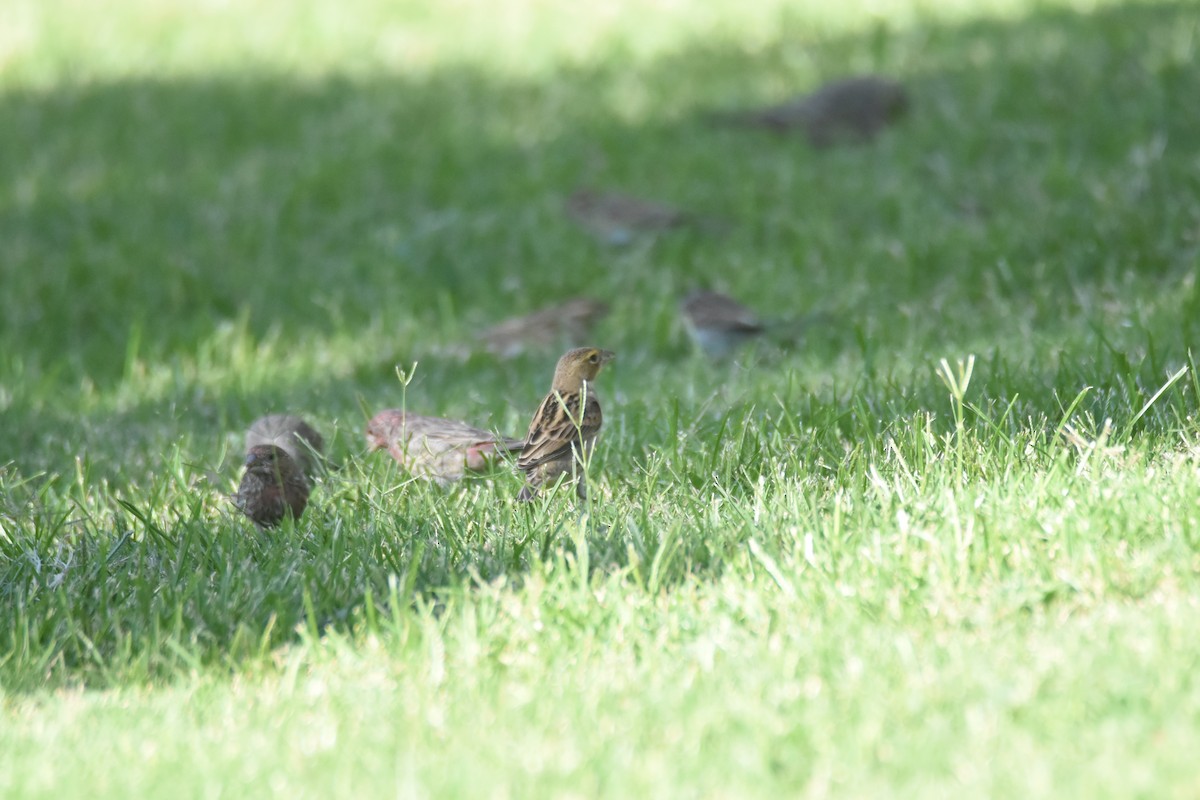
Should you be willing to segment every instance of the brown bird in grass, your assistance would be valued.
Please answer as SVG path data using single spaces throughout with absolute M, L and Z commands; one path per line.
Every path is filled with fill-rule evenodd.
M 694 215 L 669 205 L 614 191 L 601 191 L 588 188 L 579 188 L 565 200 L 565 211 L 568 216 L 602 243 L 613 246 L 626 246 L 640 235 L 650 235 L 681 227 L 695 221 Z
M 287 514 L 299 521 L 307 505 L 310 489 L 309 483 L 299 463 L 282 447 L 270 444 L 259 444 L 250 448 L 246 456 L 245 467 L 237 493 L 231 499 L 236 507 L 262 529 L 276 528 Z
M 536 497 L 540 488 L 554 483 L 561 475 L 568 474 L 576 481 L 576 492 L 580 499 L 586 499 L 586 488 L 578 467 L 589 458 L 596 437 L 602 425 L 601 407 L 592 383 L 603 366 L 616 356 L 613 352 L 590 347 L 568 350 L 557 362 L 550 392 L 542 402 L 532 420 L 516 467 L 526 473 L 526 483 L 518 498 L 526 502 Z
M 596 323 L 610 313 L 607 303 L 588 297 L 577 297 L 555 305 L 546 307 L 529 314 L 507 319 L 479 333 L 477 337 L 487 351 L 503 358 L 510 358 L 525 351 L 575 345 L 587 339 Z
M 822 86 L 811 94 L 777 105 L 755 110 L 711 113 L 710 119 L 718 122 L 764 128 L 782 134 L 798 129 L 803 131 L 813 146 L 821 148 L 843 141 L 868 141 L 874 138 L 883 128 L 903 115 L 909 107 L 908 93 L 900 83 L 878 76 L 864 75 L 835 80 Z
M 295 461 L 306 475 L 311 476 L 323 457 L 324 444 L 322 436 L 301 418 L 294 415 L 274 414 L 261 417 L 252 423 L 245 435 L 245 447 L 247 454 L 254 448 L 263 445 L 273 445 L 282 449 Z
M 415 476 L 428 478 L 444 484 L 461 479 L 466 471 L 480 471 L 485 469 L 503 453 L 521 451 L 523 440 L 499 436 L 459 421 L 414 414 L 397 409 L 388 409 L 378 413 L 367 423 L 366 434 L 369 451 L 384 449 L 403 467 Z

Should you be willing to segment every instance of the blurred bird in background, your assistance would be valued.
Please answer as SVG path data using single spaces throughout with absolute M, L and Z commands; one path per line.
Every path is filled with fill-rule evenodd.
M 578 297 L 536 311 L 532 313 L 507 319 L 480 332 L 477 337 L 486 351 L 503 358 L 510 358 L 527 351 L 576 346 L 588 339 L 595 325 L 609 314 L 609 305 L 599 300 L 588 297 Z
M 603 244 L 617 247 L 630 245 L 637 238 L 650 236 L 696 223 L 703 224 L 703 220 L 690 213 L 666 204 L 619 192 L 581 188 L 574 191 L 565 201 L 564 208 L 568 217 Z
M 763 128 L 781 134 L 802 130 L 814 147 L 822 148 L 841 142 L 870 141 L 888 125 L 904 115 L 910 106 L 908 93 L 900 83 L 878 76 L 864 75 L 841 79 L 826 84 L 810 94 L 781 104 L 753 110 L 712 112 L 707 115 L 710 120 L 719 123 Z
M 705 289 L 695 289 L 687 294 L 679 303 L 680 314 L 686 330 L 694 345 L 710 359 L 717 360 L 727 358 L 740 347 L 765 336 L 783 345 L 795 344 L 810 326 L 827 317 L 822 314 L 812 314 L 791 319 L 764 320 L 755 312 L 727 294 Z

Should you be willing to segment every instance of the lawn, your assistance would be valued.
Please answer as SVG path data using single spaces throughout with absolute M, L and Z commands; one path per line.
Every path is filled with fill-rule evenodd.
M 612 2 L 307 0 L 8 0 L 0 17 L 0 797 L 1194 797 L 1200 794 L 1200 381 L 1192 348 L 1200 332 L 1200 4 L 1068 0 L 616 1 Z M 410 479 L 383 455 L 364 453 L 363 424 L 373 410 L 403 406 L 521 435 L 552 374 L 555 352 L 501 359 L 462 348 L 483 325 L 583 293 L 613 306 L 592 342 L 619 354 L 596 384 L 606 413 L 586 505 L 568 493 L 521 505 L 513 470 L 446 488 Z M 867 71 L 896 77 L 912 92 L 912 113 L 871 144 L 815 151 L 803 139 L 706 125 L 702 112 L 778 101 L 837 77 Z M 259 414 L 299 411 L 326 435 L 336 468 L 319 480 L 304 518 L 267 535 L 233 511 L 243 429 Z M 713 364 L 692 352 L 678 319 L 677 298 L 698 283 L 730 292 L 768 317 L 814 319 L 799 347 L 766 344 Z M 561 213 L 564 195 L 585 183 L 664 200 L 723 221 L 720 230 L 681 230 L 619 250 L 598 245 Z

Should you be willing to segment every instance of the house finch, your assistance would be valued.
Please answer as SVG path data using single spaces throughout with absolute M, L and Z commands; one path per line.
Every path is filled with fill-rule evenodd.
M 504 358 L 510 358 L 528 349 L 543 349 L 555 346 L 576 345 L 587 338 L 595 324 L 610 312 L 607 303 L 588 297 L 578 297 L 556 305 L 544 308 L 527 315 L 507 319 L 481 332 L 477 336 L 487 351 Z
M 307 478 L 299 464 L 283 447 L 271 444 L 258 444 L 249 448 L 245 462 L 245 468 L 237 493 L 231 498 L 235 506 L 259 527 L 265 529 L 276 528 L 288 513 L 298 521 L 306 507 L 310 490 Z
M 429 478 L 443 484 L 461 479 L 466 470 L 478 471 L 486 468 L 500 453 L 519 451 L 524 444 L 520 439 L 501 437 L 459 421 L 413 414 L 397 409 L 388 409 L 378 413 L 367 423 L 366 434 L 369 451 L 384 449 L 403 467 L 414 475 Z
M 245 447 L 248 455 L 254 448 L 264 445 L 273 445 L 282 449 L 295 461 L 305 475 L 310 476 L 318 465 L 323 453 L 323 438 L 299 416 L 276 414 L 261 417 L 252 423 L 245 435 Z
M 592 383 L 601 368 L 615 357 L 615 353 L 590 347 L 571 349 L 558 360 L 550 392 L 542 402 L 532 419 L 517 466 L 526 473 L 526 483 L 518 498 L 525 501 L 532 500 L 541 486 L 552 484 L 561 475 L 569 473 L 576 482 L 576 491 L 581 500 L 587 496 L 584 482 L 578 479 L 578 465 L 587 459 L 602 424 L 601 408 Z
M 754 110 L 714 113 L 709 115 L 712 120 L 726 123 L 765 128 L 777 133 L 787 133 L 798 128 L 804 131 L 813 147 L 826 147 L 840 140 L 869 141 L 886 126 L 904 114 L 909 104 L 907 92 L 899 83 L 877 76 L 866 75 L 847 78 L 827 83 L 812 93 L 779 105 Z
M 603 192 L 582 187 L 574 192 L 565 200 L 565 211 L 569 217 L 603 243 L 613 246 L 624 246 L 629 244 L 640 234 L 653 234 L 683 226 L 693 220 L 692 215 L 668 205 L 617 192 Z

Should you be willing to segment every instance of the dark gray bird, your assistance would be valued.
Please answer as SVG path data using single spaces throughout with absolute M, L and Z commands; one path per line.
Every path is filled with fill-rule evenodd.
M 766 324 L 750 309 L 728 295 L 713 291 L 697 289 L 691 292 L 680 301 L 680 311 L 687 331 L 696 346 L 710 358 L 719 359 L 727 356 L 738 347 L 762 335 L 767 329 Z
M 863 75 L 836 80 L 826 84 L 810 94 L 784 103 L 759 109 L 727 112 L 715 112 L 708 115 L 713 122 L 762 128 L 781 134 L 799 129 L 803 131 L 813 146 L 820 148 L 844 141 L 869 141 L 888 125 L 905 114 L 910 104 L 908 93 L 902 85 L 890 79 L 872 75 Z
M 818 312 L 790 318 L 764 320 L 752 310 L 729 295 L 705 289 L 694 289 L 679 302 L 679 309 L 686 330 L 695 345 L 710 359 L 717 360 L 728 357 L 738 348 L 762 336 L 786 347 L 795 346 L 812 326 L 831 322 L 830 315 Z

